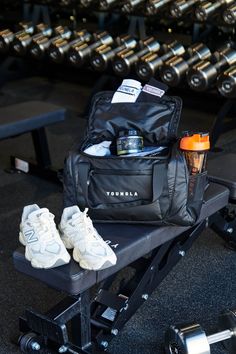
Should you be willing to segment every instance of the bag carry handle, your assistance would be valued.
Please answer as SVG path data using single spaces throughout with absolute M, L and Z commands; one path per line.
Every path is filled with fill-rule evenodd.
M 150 204 L 156 201 L 160 196 L 162 192 L 164 184 L 164 182 L 167 176 L 167 168 L 165 163 L 163 163 L 157 164 L 157 163 L 153 165 L 153 197 L 151 203 L 143 203 L 141 200 L 139 205 L 136 200 L 136 202 L 122 202 L 122 208 L 127 203 L 127 207 L 135 203 L 135 206 L 144 205 Z M 79 179 L 87 206 L 92 209 L 96 208 L 97 209 L 106 209 L 110 207 L 111 207 L 112 203 L 110 204 L 99 204 L 95 207 L 90 204 L 88 196 L 89 178 L 90 167 L 90 163 L 86 162 L 81 162 L 78 171 Z

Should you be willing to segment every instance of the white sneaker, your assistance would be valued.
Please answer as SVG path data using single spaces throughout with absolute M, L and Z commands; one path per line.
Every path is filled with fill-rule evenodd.
M 78 207 L 79 206 L 73 206 L 64 209 L 59 227 L 62 239 L 67 249 L 71 249 L 74 248 L 73 255 L 74 260 L 78 262 L 82 268 L 92 270 L 99 270 L 107 268 L 116 264 L 117 259 L 115 254 L 108 244 L 105 242 L 94 227 L 92 221 L 87 214 L 88 208 L 82 213 Z
M 19 236 L 19 240 L 25 247 L 25 258 L 30 261 L 32 266 L 36 268 L 51 268 L 63 265 L 69 263 L 70 259 L 70 256 L 65 247 L 56 228 L 54 220 L 54 215 L 50 213 L 48 209 L 44 208 L 40 209 L 38 205 L 34 204 L 35 205 L 29 205 L 24 207 L 22 217 Z

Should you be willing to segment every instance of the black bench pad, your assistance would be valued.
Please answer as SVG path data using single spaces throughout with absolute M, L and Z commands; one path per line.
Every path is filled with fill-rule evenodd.
M 118 271 L 147 253 L 166 242 L 178 236 L 189 227 L 181 227 L 169 226 L 161 227 L 141 225 L 115 224 L 96 224 L 96 228 L 105 240 L 110 240 L 112 245 L 118 245 L 114 249 L 118 259 L 117 264 L 113 267 L 98 272 L 92 271 L 82 270 L 77 263 L 72 260 L 69 265 L 62 266 L 54 269 L 46 270 L 38 270 L 31 267 L 30 263 L 24 258 L 24 248 L 22 247 L 15 251 L 13 255 L 14 265 L 17 270 L 44 282 L 50 286 L 73 295 L 78 294 Z M 200 218 L 201 220 L 213 214 L 228 204 L 229 193 L 228 189 L 223 186 L 217 184 L 211 183 L 205 195 L 206 202 L 203 206 Z
M 52 124 L 65 120 L 65 109 L 55 105 L 46 102 L 40 101 L 29 101 L 21 103 L 4 107 L 0 107 L 0 139 L 4 139 L 31 131 Z
M 230 199 L 236 200 L 236 154 L 232 153 L 227 154 L 223 155 L 217 157 L 213 159 L 209 159 L 208 164 L 208 170 L 209 180 L 226 186 L 230 191 Z

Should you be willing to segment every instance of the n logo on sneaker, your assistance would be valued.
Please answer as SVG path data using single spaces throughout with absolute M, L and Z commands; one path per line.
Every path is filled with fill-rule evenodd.
M 27 240 L 27 243 L 32 243 L 38 241 L 38 238 L 35 234 L 34 230 L 29 230 L 24 233 L 24 234 Z

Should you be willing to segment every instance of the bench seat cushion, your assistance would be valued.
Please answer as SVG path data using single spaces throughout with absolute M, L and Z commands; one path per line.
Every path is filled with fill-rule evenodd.
M 40 101 L 29 101 L 21 103 L 7 106 L 3 107 L 0 107 L 0 139 L 4 139 L 28 132 L 52 124 L 65 120 L 65 109 L 55 105 L 46 102 Z
M 15 251 L 13 256 L 14 264 L 17 270 L 44 282 L 52 287 L 74 295 L 78 294 L 118 271 L 152 250 L 170 240 L 178 236 L 190 227 L 181 227 L 171 226 L 161 227 L 141 225 L 115 224 L 96 224 L 97 230 L 105 240 L 110 240 L 110 244 L 117 247 L 114 248 L 118 259 L 116 266 L 98 272 L 82 270 L 77 263 L 72 260 L 69 265 L 62 266 L 54 269 L 46 270 L 39 270 L 32 268 L 30 264 L 24 257 L 24 248 L 22 247 Z M 229 193 L 228 189 L 223 186 L 217 184 L 211 183 L 206 193 L 205 198 L 206 201 L 203 206 L 200 219 L 206 218 L 227 205 L 228 201 Z
M 230 190 L 230 199 L 235 200 L 236 200 L 236 154 L 232 153 L 228 153 L 230 154 L 221 155 L 212 159 L 209 159 L 208 164 L 208 169 L 209 179 L 214 182 L 224 185 Z

